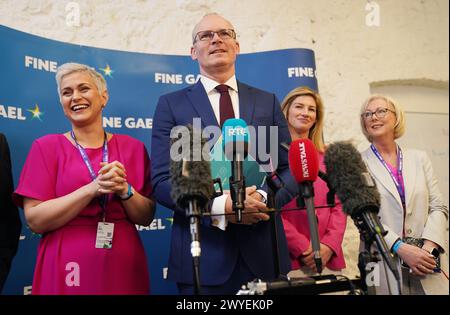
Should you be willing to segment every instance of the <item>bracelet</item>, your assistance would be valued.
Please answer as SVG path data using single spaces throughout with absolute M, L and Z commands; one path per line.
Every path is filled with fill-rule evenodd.
M 402 240 L 398 239 L 394 244 L 392 247 L 392 251 L 397 254 L 397 252 L 399 248 L 403 243 Z

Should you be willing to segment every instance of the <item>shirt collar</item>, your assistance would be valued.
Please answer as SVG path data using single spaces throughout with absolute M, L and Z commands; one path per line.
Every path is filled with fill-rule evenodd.
M 216 86 L 221 84 L 205 76 L 201 75 L 200 79 L 208 95 L 210 92 L 215 91 Z M 229 87 L 232 89 L 237 92 L 238 90 L 237 82 L 235 74 L 223 84 L 230 86 Z

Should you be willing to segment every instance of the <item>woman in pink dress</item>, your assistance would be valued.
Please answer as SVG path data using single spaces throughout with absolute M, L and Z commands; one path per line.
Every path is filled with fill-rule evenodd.
M 325 148 L 322 135 L 324 112 L 323 104 L 319 94 L 306 87 L 298 87 L 290 92 L 282 102 L 282 110 L 286 117 L 292 140 L 303 139 L 311 139 L 319 153 L 319 170 L 326 172 L 323 160 Z M 342 247 L 342 242 L 346 227 L 347 220 L 339 200 L 335 199 L 335 207 L 316 208 L 318 223 L 318 231 L 320 243 L 320 252 L 324 274 L 337 274 L 346 267 Z M 317 273 L 310 238 L 308 220 L 306 211 L 284 211 L 282 215 L 293 271 L 288 275 L 292 277 L 308 276 Z M 314 183 L 314 202 L 317 207 L 327 205 L 327 194 L 329 190 L 326 183 L 319 177 Z M 285 209 L 296 208 L 296 198 L 284 206 Z M 298 186 L 293 180 L 285 185 Z
M 150 161 L 144 144 L 130 136 L 106 133 L 102 126 L 102 111 L 109 99 L 105 80 L 99 73 L 86 65 L 67 63 L 58 68 L 56 77 L 60 99 L 64 113 L 71 123 L 72 130 L 63 134 L 48 135 L 34 141 L 22 171 L 18 187 L 14 194 L 15 202 L 24 209 L 25 217 L 31 230 L 42 235 L 38 250 L 32 289 L 32 294 L 149 294 L 149 276 L 145 252 L 134 224 L 149 225 L 154 218 L 155 204 L 151 197 L 152 190 L 150 182 Z

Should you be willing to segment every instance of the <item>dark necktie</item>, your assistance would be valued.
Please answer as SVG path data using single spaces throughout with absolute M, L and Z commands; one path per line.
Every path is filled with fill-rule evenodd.
M 219 100 L 220 108 L 220 127 L 222 127 L 224 123 L 227 119 L 233 118 L 235 117 L 230 96 L 228 91 L 229 87 L 226 85 L 219 85 L 215 88 L 220 94 L 220 102 Z

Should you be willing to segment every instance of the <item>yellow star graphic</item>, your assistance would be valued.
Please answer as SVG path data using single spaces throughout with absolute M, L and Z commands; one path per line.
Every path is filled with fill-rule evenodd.
M 41 116 L 42 114 L 43 116 L 44 112 L 41 112 L 39 108 L 38 104 L 35 104 L 35 106 L 33 110 L 30 109 L 26 110 L 32 113 L 32 119 L 36 118 L 40 120 L 41 121 L 42 121 Z
M 110 67 L 108 63 L 107 66 L 105 68 L 101 68 L 99 69 L 103 71 L 105 76 L 108 76 L 112 78 L 112 73 L 114 72 Z
M 173 218 L 166 218 L 166 220 L 170 222 L 171 226 L 173 223 Z

